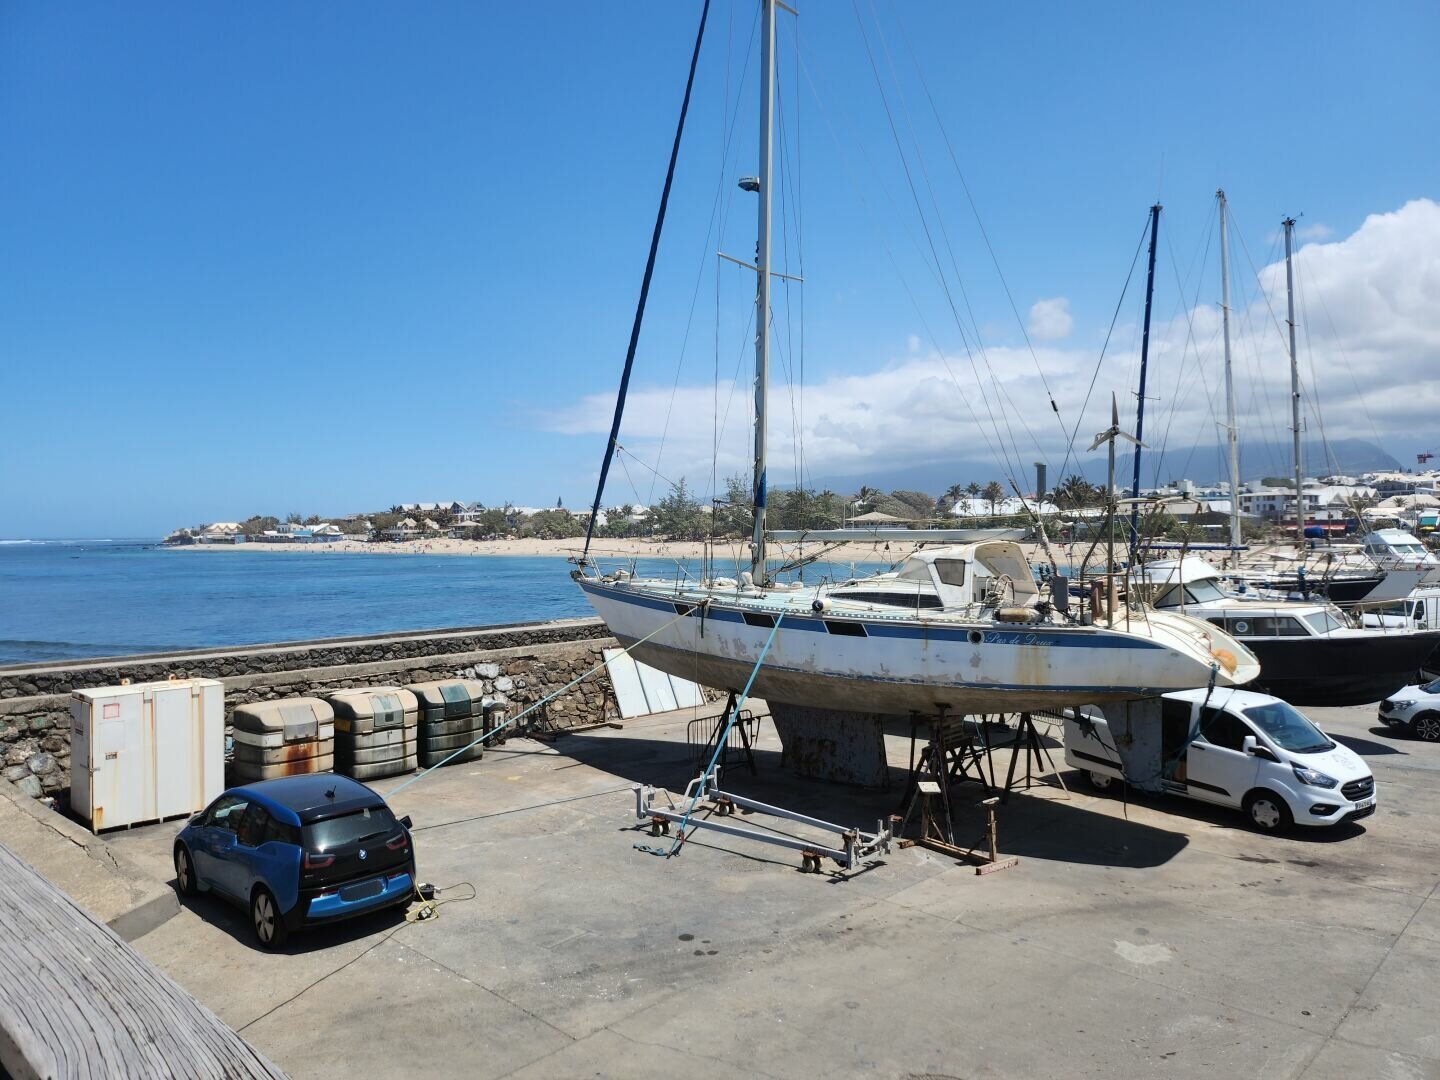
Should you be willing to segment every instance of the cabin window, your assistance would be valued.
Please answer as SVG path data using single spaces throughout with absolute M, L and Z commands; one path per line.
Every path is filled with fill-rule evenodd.
M 845 592 L 835 592 L 830 595 L 838 598 L 880 605 L 914 609 L 919 608 L 937 609 L 942 607 L 942 602 L 938 596 L 928 593 L 885 592 L 864 590 L 856 590 Z
M 839 636 L 849 636 L 866 637 L 867 633 L 863 624 L 856 622 L 829 620 L 823 620 L 827 631 L 831 634 Z
M 1298 619 L 1292 618 L 1277 618 L 1273 620 L 1275 624 L 1275 633 L 1279 636 L 1310 636 L 1308 632 Z
M 673 606 L 677 614 L 682 616 L 690 614 L 695 609 L 695 605 L 682 602 L 674 602 Z
M 953 586 L 964 586 L 966 576 L 966 561 L 958 559 L 936 559 L 934 563 L 939 580 L 943 584 Z
M 775 627 L 775 620 L 773 616 L 764 613 L 744 612 L 743 615 L 744 621 L 747 625 L 756 627 L 771 628 Z
M 1323 611 L 1305 617 L 1305 621 L 1314 629 L 1317 634 L 1326 634 L 1333 630 L 1344 628 L 1345 624 L 1328 612 Z

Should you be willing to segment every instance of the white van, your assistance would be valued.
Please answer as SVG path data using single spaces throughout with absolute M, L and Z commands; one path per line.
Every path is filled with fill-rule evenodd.
M 1363 758 L 1328 737 L 1305 716 L 1278 698 L 1241 689 L 1199 689 L 1166 694 L 1160 699 L 1159 784 L 1163 790 L 1194 799 L 1242 809 L 1253 826 L 1264 832 L 1280 832 L 1293 823 L 1315 826 L 1329 825 L 1370 815 L 1376 807 L 1374 778 Z M 1069 765 L 1084 772 L 1097 789 L 1104 790 L 1127 778 L 1104 716 L 1096 708 L 1065 711 L 1065 758 Z

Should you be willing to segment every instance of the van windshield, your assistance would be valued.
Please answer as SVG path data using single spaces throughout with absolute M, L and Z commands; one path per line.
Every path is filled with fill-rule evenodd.
M 1310 721 L 1286 702 L 1276 700 L 1265 704 L 1243 709 L 1244 715 L 1265 733 L 1276 745 L 1289 752 L 1303 754 L 1325 752 L 1336 746 Z
M 379 806 L 310 823 L 303 827 L 305 846 L 309 851 L 324 852 L 356 842 L 389 835 L 395 831 L 396 822 L 388 807 Z

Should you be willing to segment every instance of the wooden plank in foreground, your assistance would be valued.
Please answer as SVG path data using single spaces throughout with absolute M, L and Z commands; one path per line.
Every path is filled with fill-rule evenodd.
M 0 1035 L 0 1065 L 18 1080 L 45 1078 L 161 1077 L 271 1080 L 285 1075 L 199 1002 L 5 846 L 0 844 Z

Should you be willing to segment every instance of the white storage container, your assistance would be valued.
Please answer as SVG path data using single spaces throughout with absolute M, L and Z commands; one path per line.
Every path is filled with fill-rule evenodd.
M 193 813 L 203 808 L 224 790 L 224 720 L 223 685 L 219 680 L 195 678 L 79 690 L 72 693 L 71 806 L 95 831 Z

